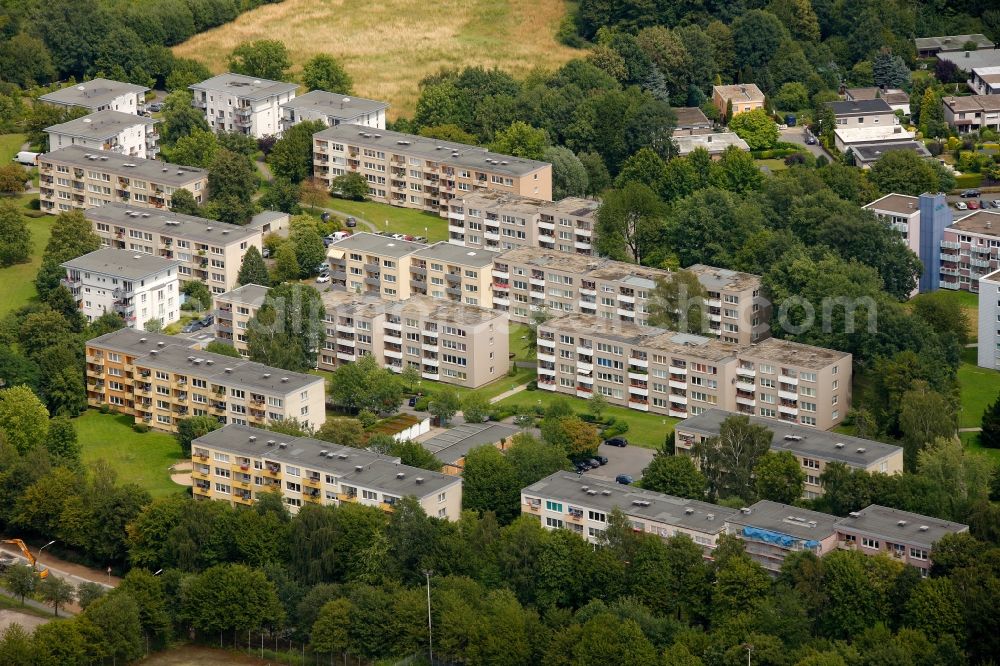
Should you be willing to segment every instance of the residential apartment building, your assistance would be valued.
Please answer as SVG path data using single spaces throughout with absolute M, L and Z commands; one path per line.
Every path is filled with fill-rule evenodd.
M 70 146 L 80 146 L 92 151 L 106 151 L 123 155 L 132 158 L 153 159 L 159 152 L 158 144 L 159 134 L 155 127 L 156 121 L 133 113 L 107 110 L 93 113 L 89 115 L 45 128 L 48 138 L 49 151 L 53 151 Z
M 712 159 L 716 160 L 721 158 L 726 149 L 734 147 L 744 151 L 750 151 L 749 145 L 734 132 L 707 132 L 695 130 L 674 130 L 673 141 L 677 146 L 679 155 L 686 156 L 700 148 L 708 152 Z
M 256 78 L 235 73 L 225 73 L 188 87 L 194 92 L 193 106 L 204 110 L 206 121 L 213 130 L 242 133 L 258 139 L 271 135 L 279 135 L 282 130 L 282 106 L 296 96 L 297 84 Z
M 978 312 L 978 328 L 977 363 L 980 367 L 992 369 L 1000 369 L 1000 270 L 983 276 L 979 279 Z
M 950 96 L 941 98 L 946 122 L 960 133 L 975 132 L 982 128 L 1000 130 L 1000 94 L 994 94 L 963 96 Z
M 134 253 L 123 249 L 102 248 L 63 263 L 67 276 L 61 281 L 71 292 L 82 314 L 91 322 L 108 312 L 114 312 L 122 316 L 127 326 L 140 330 L 150 320 L 158 320 L 163 327 L 178 320 L 180 309 L 178 270 L 180 261 Z
M 928 575 L 932 562 L 933 546 L 946 535 L 969 532 L 968 526 L 927 516 L 876 505 L 872 505 L 838 520 L 836 526 L 838 548 L 856 550 L 870 556 L 885 554 L 917 569 L 923 577 Z
M 493 307 L 510 313 L 511 321 L 525 323 L 531 320 L 532 312 L 545 310 L 552 314 L 578 313 L 596 316 L 607 321 L 644 326 L 648 324 L 649 302 L 658 280 L 671 279 L 670 271 L 640 266 L 623 262 L 527 247 L 506 251 L 493 261 Z M 705 334 L 717 336 L 724 341 L 746 344 L 769 336 L 770 308 L 760 293 L 760 276 L 697 265 L 687 269 L 698 276 L 708 293 L 708 308 Z
M 605 320 L 589 315 L 575 314 L 552 318 L 538 326 L 537 353 L 538 389 L 589 398 L 596 392 L 612 404 L 684 419 L 717 408 L 825 429 L 838 425 L 850 407 L 851 355 L 772 338 L 750 345 L 738 345 L 701 336 Z
M 843 463 L 851 469 L 873 473 L 896 474 L 903 472 L 903 451 L 901 447 L 880 442 L 817 429 L 780 420 L 775 420 L 748 415 L 752 424 L 764 426 L 772 433 L 771 450 L 775 452 L 789 451 L 799 463 L 805 476 L 804 498 L 811 499 L 822 495 L 824 491 L 819 479 L 829 463 Z M 690 454 L 693 447 L 700 442 L 719 435 L 724 421 L 736 413 L 714 408 L 697 415 L 689 417 L 675 426 L 675 449 L 678 454 Z M 748 383 L 742 378 L 737 383 Z
M 264 303 L 269 289 L 261 285 L 248 284 L 214 296 L 215 335 L 217 340 L 232 345 L 244 358 L 249 355 L 247 332 L 250 322 Z
M 370 354 L 380 365 L 400 374 L 407 367 L 418 368 L 423 378 L 470 388 L 476 388 L 504 377 L 509 369 L 508 315 L 493 310 L 417 295 L 401 301 L 385 301 L 373 295 L 360 297 L 349 292 L 327 291 L 322 294 L 326 316 L 326 338 L 319 356 L 318 368 L 330 371 Z
M 901 235 L 903 241 L 921 260 L 923 267 L 918 283 L 918 291 L 924 293 L 936 290 L 940 285 L 940 276 L 939 267 L 942 241 L 945 229 L 953 223 L 952 213 L 944 193 L 924 193 L 918 197 L 896 194 L 888 194 L 864 206 Z
M 250 246 L 262 249 L 262 234 L 260 230 L 166 211 L 133 208 L 122 203 L 111 203 L 84 212 L 105 247 L 126 249 L 132 252 L 179 260 L 178 272 L 182 281 L 197 280 L 207 285 L 212 293 L 221 294 L 235 287 L 243 256 Z
M 978 292 L 980 278 L 1000 269 L 1000 213 L 982 210 L 978 210 L 960 218 L 944 230 L 939 261 L 940 281 L 941 288 Z
M 195 499 L 225 501 L 234 506 L 251 506 L 261 493 L 278 491 L 291 512 L 295 513 L 304 505 L 338 505 L 353 503 L 374 507 L 391 514 L 403 498 L 414 496 L 428 516 L 455 521 L 461 517 L 462 478 L 400 464 L 399 458 L 376 454 L 363 449 L 344 447 L 306 437 L 292 437 L 245 425 L 228 425 L 192 441 L 192 469 L 193 495 Z
M 377 130 L 354 124 L 341 124 L 314 134 L 314 174 L 329 186 L 336 177 L 350 172 L 362 174 L 367 180 L 371 197 L 376 200 L 398 206 L 413 208 L 447 216 L 451 199 L 476 191 L 491 190 L 548 200 L 552 199 L 552 166 L 548 163 L 495 153 L 473 146 L 384 130 Z
M 915 38 L 915 44 L 918 57 L 923 58 L 933 57 L 940 53 L 959 52 L 967 51 L 970 44 L 975 46 L 975 50 L 991 50 L 995 48 L 994 43 L 982 34 L 966 34 L 964 35 L 957 35 Z
M 665 539 L 680 535 L 688 536 L 703 549 L 705 557 L 710 558 L 720 536 L 726 532 L 726 521 L 737 511 L 700 501 L 681 498 L 607 481 L 597 477 L 584 477 L 575 473 L 559 471 L 521 490 L 521 514 L 537 517 L 541 525 L 548 529 L 569 529 L 593 544 L 599 543 L 607 525 L 608 517 L 616 508 L 625 513 L 635 531 L 655 535 Z
M 753 83 L 726 85 L 719 85 L 713 86 L 712 95 L 712 101 L 723 117 L 727 115 L 730 103 L 732 115 L 764 108 L 765 97 L 763 92 Z
M 331 268 L 332 287 L 359 294 L 373 294 L 388 300 L 404 300 L 413 295 L 425 295 L 470 305 L 491 307 L 491 268 L 498 253 L 487 250 L 473 250 L 453 245 L 443 241 L 432 245 L 368 233 L 359 233 L 333 243 L 328 247 L 328 263 Z
M 350 124 L 385 130 L 387 103 L 363 98 L 347 96 L 320 90 L 314 90 L 295 97 L 281 104 L 281 117 L 282 131 L 304 121 L 321 121 L 328 127 L 344 124 Z
M 519 247 L 537 247 L 588 256 L 593 254 L 593 234 L 599 202 L 576 197 L 568 197 L 556 202 L 493 191 L 483 191 L 457 197 L 451 200 L 448 212 L 449 242 L 471 248 L 504 251 Z
M 890 126 L 898 123 L 897 119 L 888 103 L 883 99 L 877 97 L 872 99 L 826 102 L 827 106 L 833 111 L 838 127 L 875 126 L 875 125 Z
M 117 202 L 140 208 L 170 209 L 173 195 L 178 189 L 187 189 L 199 203 L 203 202 L 207 188 L 207 171 L 198 168 L 176 165 L 157 160 L 126 157 L 116 153 L 95 151 L 79 146 L 71 146 L 43 154 L 39 159 L 40 210 L 55 214 L 74 209 L 84 210 Z
M 1000 66 L 1000 49 L 986 49 L 973 51 L 954 51 L 938 53 L 935 57 L 939 61 L 948 61 L 954 63 L 959 70 L 968 74 L 977 69 Z M 967 79 L 966 83 L 974 93 L 971 81 Z
M 766 500 L 762 500 L 729 516 L 727 522 L 727 533 L 734 535 L 743 541 L 746 553 L 772 575 L 778 574 L 786 557 L 793 553 L 807 551 L 821 557 L 837 548 L 837 518 L 832 515 Z
M 983 96 L 1000 95 L 1000 66 L 989 66 L 987 67 L 979 67 L 973 68 L 969 74 L 969 78 L 967 82 L 969 86 L 977 96 Z
M 40 96 L 38 100 L 57 106 L 69 108 L 84 108 L 91 112 L 106 111 L 116 111 L 129 114 L 139 114 L 145 111 L 145 93 L 150 89 L 143 86 L 101 78 L 96 78 L 89 81 L 74 85 Z
M 179 419 L 202 415 L 216 417 L 222 424 L 260 425 L 294 418 L 306 428 L 318 428 L 325 420 L 324 382 L 323 378 L 203 351 L 192 340 L 128 329 L 122 329 L 88 341 L 86 345 L 87 404 L 94 406 L 109 404 L 134 418 L 136 423 L 145 423 L 157 429 L 174 433 Z

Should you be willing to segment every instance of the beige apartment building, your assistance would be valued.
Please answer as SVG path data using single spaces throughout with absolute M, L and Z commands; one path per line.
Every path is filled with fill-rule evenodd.
M 320 377 L 285 370 L 201 350 L 191 340 L 125 328 L 88 341 L 86 347 L 86 372 L 88 404 L 92 406 L 109 405 L 156 429 L 175 433 L 178 420 L 194 416 L 212 416 L 225 424 L 258 425 L 293 419 L 308 428 L 318 428 L 325 420 L 324 380 Z
M 611 404 L 681 418 L 696 416 L 714 408 L 761 416 L 828 430 L 842 421 L 850 405 L 851 355 L 772 338 L 757 344 L 739 345 L 705 337 L 646 326 L 605 320 L 592 315 L 575 314 L 552 318 L 538 327 L 538 388 L 589 399 L 596 391 Z
M 769 419 L 747 415 L 752 423 L 766 427 L 772 434 L 771 451 L 789 451 L 799 463 L 805 476 L 804 498 L 811 499 L 822 495 L 824 491 L 819 479 L 829 463 L 840 462 L 852 469 L 871 473 L 900 474 L 903 470 L 903 448 L 890 444 L 817 429 L 780 420 Z M 689 454 L 695 444 L 720 434 L 722 423 L 735 412 L 712 408 L 698 415 L 689 417 L 675 426 L 675 447 L 678 454 Z
M 400 373 L 407 367 L 417 368 L 423 378 L 475 389 L 505 376 L 509 368 L 508 323 L 506 314 L 484 308 L 448 302 L 418 294 L 402 301 L 385 301 L 373 295 L 359 297 L 348 292 L 326 291 L 323 295 L 326 317 L 326 338 L 319 356 L 319 368 L 331 371 L 344 364 L 356 361 L 365 355 L 372 355 L 381 366 Z
M 552 166 L 548 163 L 495 153 L 478 147 L 351 124 L 340 124 L 314 134 L 314 174 L 329 186 L 336 177 L 350 172 L 362 174 L 367 180 L 371 197 L 376 200 L 398 206 L 413 208 L 447 216 L 451 199 L 476 191 L 491 190 L 548 200 L 552 199 Z
M 461 516 L 462 482 L 460 477 L 425 470 L 401 464 L 398 458 L 376 454 L 363 449 L 344 447 L 306 437 L 293 437 L 241 424 L 223 427 L 193 441 L 191 456 L 194 499 L 225 501 L 234 506 L 251 506 L 261 493 L 278 491 L 291 512 L 295 513 L 304 505 L 337 505 L 355 503 L 392 513 L 404 497 L 414 497 L 429 517 L 457 521 Z
M 720 85 L 713 86 L 712 95 L 712 100 L 721 115 L 725 116 L 730 103 L 732 115 L 763 108 L 765 100 L 763 92 L 753 83 L 746 84 Z
M 203 218 L 164 211 L 133 208 L 124 204 L 112 203 L 98 208 L 87 209 L 84 213 L 105 247 L 127 249 L 131 251 L 181 261 L 178 271 L 181 281 L 198 280 L 207 285 L 212 293 L 221 294 L 235 287 L 243 256 L 250 246 L 262 249 L 262 233 L 260 229 L 229 224 Z
M 451 200 L 448 214 L 449 242 L 471 248 L 504 251 L 521 247 L 535 247 L 590 256 L 594 254 L 592 243 L 599 202 L 575 197 L 568 197 L 556 202 L 493 191 L 470 193 Z
M 250 322 L 264 303 L 269 289 L 261 285 L 249 284 L 215 296 L 213 300 L 216 340 L 232 345 L 244 358 L 249 355 L 248 343 L 246 333 Z
M 553 315 L 575 313 L 595 316 L 605 321 L 648 326 L 650 300 L 658 280 L 670 279 L 672 272 L 623 262 L 527 247 L 506 251 L 495 259 L 493 268 L 492 307 L 510 312 L 511 322 L 529 322 L 534 311 L 545 310 Z M 770 306 L 760 294 L 760 276 L 696 264 L 689 268 L 708 291 L 706 334 L 716 336 L 722 341 L 744 344 L 770 337 Z
M 39 159 L 40 210 L 55 214 L 75 209 L 84 210 L 113 203 L 123 203 L 133 207 L 167 209 L 172 205 L 172 195 L 179 189 L 187 189 L 199 203 L 203 202 L 207 187 L 207 171 L 198 168 L 176 165 L 157 160 L 128 157 L 117 153 L 96 151 L 80 146 L 70 146 L 41 155 Z
M 328 263 L 331 268 L 331 286 L 357 294 L 373 294 L 387 300 L 404 300 L 414 295 L 425 295 L 471 305 L 491 307 L 491 268 L 497 253 L 486 250 L 471 250 L 455 246 L 443 241 L 432 245 L 361 232 L 331 244 L 328 249 Z
M 635 531 L 655 535 L 664 539 L 679 535 L 688 536 L 703 549 L 705 557 L 709 557 L 716 546 L 720 536 L 726 532 L 726 520 L 737 512 L 732 509 L 700 501 L 681 498 L 616 483 L 596 477 L 584 477 L 575 473 L 559 471 L 521 490 L 521 514 L 537 517 L 541 525 L 548 529 L 569 529 L 593 544 L 599 543 L 607 527 L 608 517 L 616 508 L 625 513 Z

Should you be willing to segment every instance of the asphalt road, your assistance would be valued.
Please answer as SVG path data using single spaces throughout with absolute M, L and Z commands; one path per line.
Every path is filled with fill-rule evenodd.
M 812 154 L 817 157 L 823 156 L 830 160 L 831 157 L 819 143 L 811 145 L 806 143 L 806 127 L 797 126 L 784 129 L 780 131 L 781 141 L 798 144 L 802 146 Z

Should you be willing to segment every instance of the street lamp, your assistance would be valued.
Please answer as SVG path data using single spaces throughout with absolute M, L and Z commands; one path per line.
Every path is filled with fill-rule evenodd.
M 747 666 L 751 666 L 751 655 L 753 648 L 753 644 L 744 644 L 742 647 L 747 650 Z
M 53 540 L 39 548 L 38 555 L 36 558 L 36 561 L 40 561 L 41 555 L 43 550 L 48 547 L 54 544 L 58 540 Z
M 430 577 L 434 571 L 430 570 L 423 570 L 426 579 L 427 593 L 428 625 L 429 647 L 429 663 L 433 666 L 433 646 L 432 623 L 431 606 L 430 583 Z

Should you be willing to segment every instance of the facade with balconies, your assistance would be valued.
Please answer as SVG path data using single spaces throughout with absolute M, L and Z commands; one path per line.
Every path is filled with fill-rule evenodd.
M 249 284 L 240 286 L 228 292 L 214 296 L 213 301 L 214 326 L 216 339 L 224 343 L 232 345 L 244 358 L 249 356 L 247 333 L 251 321 L 265 301 L 269 289 L 264 286 Z
M 308 428 L 318 428 L 325 420 L 324 382 L 322 378 L 272 367 L 201 350 L 197 341 L 128 329 L 122 329 L 86 342 L 88 404 L 92 406 L 109 405 L 156 429 L 175 432 L 178 420 L 194 416 L 211 416 L 223 424 L 263 425 L 293 418 Z
M 296 97 L 297 84 L 256 78 L 235 73 L 224 73 L 188 87 L 194 92 L 192 105 L 204 111 L 206 120 L 213 130 L 219 132 L 238 132 L 258 139 L 267 136 L 279 136 L 282 131 L 282 105 Z
M 90 323 L 106 313 L 120 314 L 129 328 L 139 329 L 152 320 L 158 320 L 163 327 L 179 320 L 179 261 L 155 257 L 150 257 L 120 249 L 103 248 L 61 264 L 67 271 L 62 283 L 70 290 L 82 314 Z
M 45 128 L 48 138 L 49 150 L 53 151 L 70 146 L 78 146 L 94 151 L 104 151 L 118 154 L 130 158 L 153 159 L 159 152 L 158 144 L 159 134 L 155 126 L 157 121 L 131 113 L 106 110 L 96 112 L 70 121 Z
M 313 90 L 281 104 L 283 130 L 305 121 L 321 121 L 328 127 L 344 124 L 351 124 L 385 130 L 386 114 L 389 104 L 384 102 L 319 90 Z
M 977 210 L 957 220 L 944 230 L 943 238 L 940 243 L 939 266 L 941 288 L 969 291 L 975 293 L 979 292 L 980 279 L 1000 269 L 1000 213 L 983 210 Z
M 145 109 L 145 94 L 150 89 L 140 85 L 101 78 L 95 79 L 66 87 L 39 97 L 40 101 L 57 106 L 68 108 L 83 108 L 93 112 L 109 110 L 132 114 L 141 114 Z

